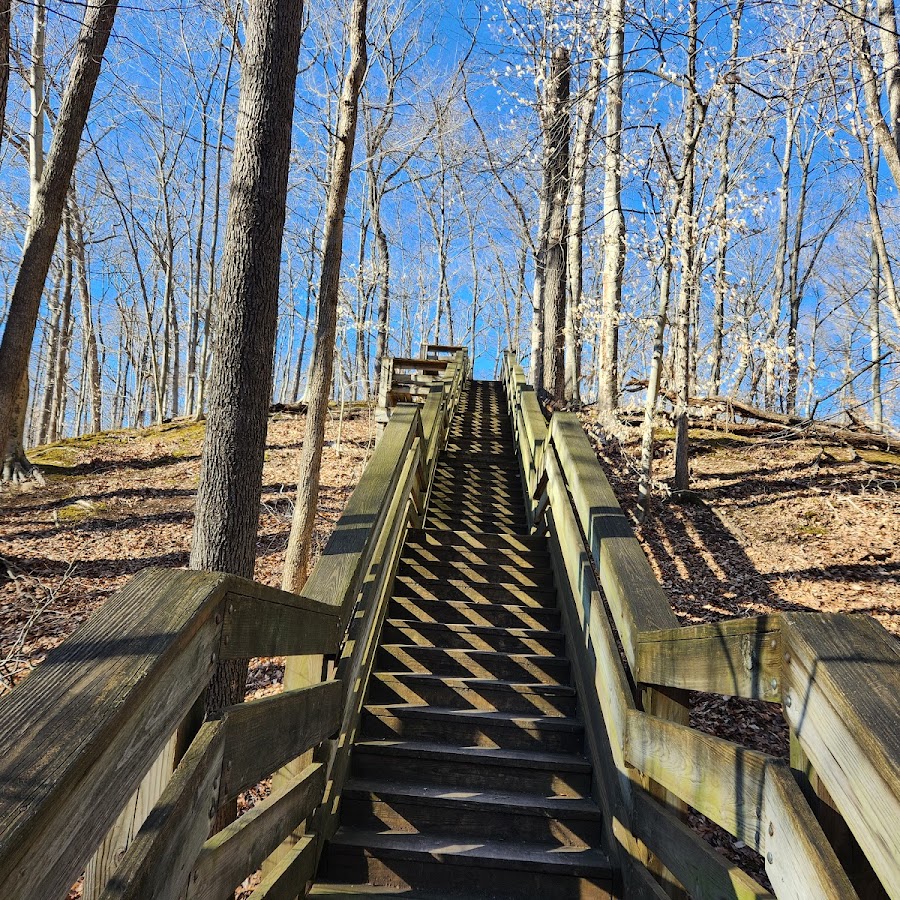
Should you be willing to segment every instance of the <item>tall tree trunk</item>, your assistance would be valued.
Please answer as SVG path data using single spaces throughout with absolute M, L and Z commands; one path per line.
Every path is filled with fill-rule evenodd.
M 878 20 L 878 33 L 882 49 L 883 67 L 887 105 L 889 117 L 889 125 L 896 147 L 900 152 L 900 48 L 898 44 L 897 22 L 894 0 L 876 0 Z
M 68 213 L 65 218 L 64 229 L 63 278 L 60 319 L 56 358 L 54 362 L 52 378 L 53 389 L 50 414 L 50 426 L 47 437 L 49 443 L 57 441 L 62 435 L 65 421 L 66 387 L 70 353 L 72 324 L 71 314 L 73 294 L 73 261 L 72 257 L 70 219 Z
M 9 452 L 17 453 L 15 444 L 21 445 L 21 435 L 14 435 L 20 386 L 25 379 L 44 286 L 56 243 L 81 137 L 115 16 L 118 0 L 100 0 L 86 7 L 67 84 L 62 98 L 48 156 L 44 168 L 17 278 L 13 289 L 8 316 L 0 349 L 0 435 L 6 435 L 4 473 L 9 467 L 27 470 L 31 468 L 22 452 L 13 460 Z
M 565 319 L 565 400 L 571 404 L 580 404 L 581 340 L 577 323 L 583 291 L 583 250 L 586 208 L 586 186 L 594 118 L 600 93 L 603 62 L 601 26 L 597 16 L 591 24 L 594 30 L 591 45 L 593 55 L 579 106 L 573 146 L 571 173 L 571 214 L 569 223 L 567 264 L 568 268 L 569 294 Z
M 599 416 L 607 415 L 616 409 L 618 401 L 618 323 L 620 311 L 625 250 L 625 224 L 621 201 L 622 141 L 622 109 L 623 105 L 625 4 L 624 0 L 610 0 L 606 88 L 606 125 L 604 139 L 604 183 L 603 206 L 604 236 L 602 298 L 602 320 L 597 407 Z
M 720 392 L 723 350 L 725 301 L 727 293 L 727 262 L 729 242 L 728 202 L 731 184 L 730 138 L 737 112 L 737 67 L 744 0 L 737 0 L 731 23 L 732 40 L 729 58 L 729 74 L 726 104 L 716 154 L 720 176 L 713 207 L 713 215 L 716 232 L 716 252 L 713 285 L 713 330 L 710 390 L 712 396 L 718 396 Z
M 46 360 L 46 372 L 44 381 L 43 400 L 37 434 L 37 443 L 41 445 L 47 443 L 50 426 L 51 409 L 54 388 L 53 377 L 60 336 L 60 329 L 62 306 L 60 293 L 62 278 L 60 274 L 54 278 L 53 286 L 48 304 L 51 318 L 49 328 L 50 332 Z M 37 390 L 38 384 L 34 386 Z
M 44 145 L 45 93 L 46 72 L 45 64 L 46 28 L 46 0 L 36 0 L 33 10 L 33 26 L 31 51 L 29 152 L 30 197 L 29 202 L 29 215 L 34 216 L 38 200 L 38 193 L 44 165 Z
M 883 427 L 882 374 L 881 367 L 882 346 L 880 312 L 880 300 L 881 286 L 879 261 L 877 249 L 873 241 L 870 256 L 871 287 L 870 296 L 869 322 L 870 342 L 872 398 L 872 429 L 880 433 Z
M 565 354 L 564 331 L 566 299 L 567 215 L 569 184 L 569 164 L 571 129 L 569 106 L 570 80 L 570 58 L 567 49 L 558 47 L 553 50 L 546 92 L 547 126 L 546 136 L 550 149 L 546 176 L 548 180 L 549 212 L 545 266 L 544 322 L 544 352 L 543 375 L 544 387 L 558 399 L 565 395 Z
M 545 147 L 544 156 L 544 177 L 538 217 L 538 231 L 534 261 L 535 268 L 532 295 L 532 315 L 530 339 L 531 380 L 536 391 L 544 389 L 544 338 L 545 264 L 550 204 L 547 189 L 547 151 Z
M 302 0 L 260 0 L 249 7 L 235 136 L 228 217 L 225 230 L 219 305 L 219 337 L 212 365 L 207 428 L 204 442 L 190 560 L 190 568 L 230 572 L 250 579 L 254 572 L 278 304 L 281 250 L 285 219 L 293 111 L 302 16 Z M 207 709 L 218 708 L 243 699 L 248 661 L 238 660 L 220 664 L 207 693 Z
M 688 410 L 690 383 L 690 315 L 692 293 L 694 289 L 694 260 L 696 237 L 696 216 L 694 192 L 697 109 L 696 77 L 698 20 L 697 11 L 697 0 L 690 0 L 688 10 L 687 75 L 684 88 L 685 98 L 682 176 L 680 211 L 682 220 L 680 239 L 680 281 L 676 325 L 675 384 L 677 396 L 675 412 L 675 459 L 674 490 L 683 492 L 689 488 L 689 455 Z
M 11 29 L 11 0 L 0 0 L 0 149 L 2 149 L 3 138 L 5 134 L 5 115 L 8 90 L 10 69 Z
M 90 286 L 87 268 L 82 218 L 80 209 L 74 199 L 71 205 L 72 221 L 74 232 L 72 245 L 79 293 L 85 370 L 91 413 L 91 432 L 96 433 L 102 430 L 102 401 L 101 374 L 96 335 L 93 320 Z
M 649 513 L 651 504 L 652 464 L 653 460 L 653 425 L 659 393 L 664 349 L 664 338 L 669 306 L 672 266 L 672 222 L 667 220 L 664 238 L 660 271 L 659 302 L 654 334 L 653 351 L 644 412 L 638 496 L 638 516 L 642 522 Z
M 350 178 L 356 131 L 359 95 L 367 64 L 366 29 L 367 0 L 353 0 L 349 25 L 350 63 L 343 82 L 328 192 L 323 240 L 323 252 L 318 299 L 318 318 L 307 392 L 308 402 L 305 434 L 298 467 L 298 489 L 282 580 L 285 590 L 299 591 L 306 580 L 317 504 L 324 433 L 332 383 L 343 238 L 343 223 Z

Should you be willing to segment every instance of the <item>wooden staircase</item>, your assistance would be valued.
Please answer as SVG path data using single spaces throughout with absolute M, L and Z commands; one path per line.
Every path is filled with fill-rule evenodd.
M 591 798 L 592 768 L 583 754 L 584 732 L 578 717 L 546 539 L 528 535 L 521 481 L 501 382 L 474 382 L 465 391 L 437 467 L 424 528 L 409 531 L 399 565 L 340 808 L 340 827 L 327 846 L 313 896 L 428 896 L 596 898 L 611 896 L 613 875 L 607 854 L 599 846 L 603 814 Z

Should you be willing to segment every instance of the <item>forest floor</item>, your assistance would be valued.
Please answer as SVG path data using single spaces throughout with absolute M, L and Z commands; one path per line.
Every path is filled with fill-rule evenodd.
M 691 503 L 676 503 L 664 497 L 672 471 L 672 436 L 661 433 L 655 473 L 659 488 L 650 520 L 635 529 L 682 624 L 793 610 L 868 613 L 900 637 L 900 456 L 808 441 L 744 437 L 722 431 L 693 430 Z M 149 565 L 182 566 L 187 563 L 204 425 L 190 421 L 179 421 L 141 431 L 123 431 L 63 441 L 30 454 L 43 467 L 48 485 L 0 492 L 0 695 L 23 677 L 138 570 Z M 256 574 L 259 580 L 277 587 L 293 509 L 296 461 L 305 423 L 303 415 L 277 414 L 270 418 Z M 371 454 L 375 430 L 370 410 L 355 408 L 340 426 L 336 413 L 327 429 L 316 535 L 317 550 L 322 546 Z M 692 725 L 779 757 L 787 753 L 787 732 L 778 706 L 696 693 L 692 696 Z M 623 507 L 633 518 L 639 438 L 635 429 L 610 440 L 587 415 L 582 418 Z M 725 854 L 759 877 L 760 858 L 698 816 L 691 823 Z M 281 659 L 254 660 L 248 686 L 253 697 L 279 690 Z
M 143 430 L 114 431 L 60 442 L 30 451 L 30 459 L 41 467 L 48 485 L 31 484 L 0 493 L 0 695 L 18 681 L 140 569 L 150 566 L 187 566 L 204 425 L 190 420 L 179 420 Z M 270 417 L 265 465 L 256 571 L 257 580 L 278 588 L 296 492 L 296 465 L 305 425 L 305 416 L 279 413 Z M 370 409 L 351 408 L 341 425 L 335 410 L 327 428 L 313 552 L 319 552 L 359 478 L 373 448 L 375 429 Z M 271 666 L 261 663 L 251 675 L 262 685 L 269 680 Z
M 619 499 L 682 625 L 790 611 L 864 613 L 872 616 L 894 635 L 900 638 L 900 454 L 861 450 L 811 439 L 742 436 L 722 430 L 691 429 L 691 489 L 688 502 L 679 503 L 665 496 L 674 473 L 672 432 L 661 431 L 655 455 L 653 511 L 642 526 L 635 521 L 641 436 L 638 429 L 624 429 L 612 439 L 586 414 L 582 421 Z M 788 758 L 788 731 L 779 705 L 699 693 L 691 694 L 691 724 L 698 729 L 783 758 Z M 762 858 L 701 816 L 691 814 L 691 824 L 718 849 L 765 884 Z

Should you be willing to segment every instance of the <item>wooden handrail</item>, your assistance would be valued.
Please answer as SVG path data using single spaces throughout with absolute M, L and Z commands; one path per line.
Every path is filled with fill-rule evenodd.
M 503 376 L 527 485 L 537 483 L 540 496 L 530 498 L 549 527 L 555 567 L 560 575 L 565 628 L 573 643 L 574 667 L 580 690 L 592 755 L 614 773 L 599 772 L 601 798 L 615 820 L 614 835 L 624 851 L 619 856 L 635 891 L 654 895 L 633 863 L 641 855 L 636 841 L 644 842 L 695 897 L 770 897 L 751 878 L 730 866 L 643 788 L 645 778 L 661 784 L 762 854 L 777 897 L 856 897 L 856 892 L 798 786 L 797 775 L 782 761 L 705 734 L 646 710 L 647 687 L 707 691 L 778 702 L 831 805 L 839 810 L 870 862 L 888 897 L 900 898 L 900 847 L 895 834 L 900 815 L 900 655 L 897 643 L 870 617 L 799 613 L 765 616 L 681 628 L 674 616 L 575 416 L 554 413 L 546 437 L 526 422 L 524 377 L 513 354 L 504 357 Z M 543 465 L 529 478 L 528 467 L 538 451 L 538 436 L 543 439 Z
M 400 405 L 394 414 L 300 596 L 220 573 L 149 569 L 137 575 L 11 693 L 0 699 L 0 896 L 14 900 L 63 897 L 82 872 L 123 808 L 201 697 L 219 659 L 270 655 L 337 660 L 336 676 L 305 686 L 286 684 L 283 693 L 229 707 L 198 729 L 122 859 L 106 860 L 98 876 L 104 900 L 145 897 L 222 897 L 258 868 L 305 819 L 317 826 L 270 866 L 254 898 L 276 897 L 312 872 L 333 819 L 393 577 L 407 527 L 421 523 L 436 459 L 442 447 L 468 371 L 464 350 L 444 365 L 424 407 Z M 280 780 L 269 797 L 211 839 L 208 830 L 217 807 L 314 747 L 325 747 L 314 761 Z

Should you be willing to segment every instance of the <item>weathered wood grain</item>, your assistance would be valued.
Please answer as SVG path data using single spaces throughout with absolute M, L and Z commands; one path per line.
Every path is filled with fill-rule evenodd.
M 219 900 L 230 895 L 243 880 L 258 869 L 266 858 L 297 825 L 311 813 L 321 799 L 325 782 L 324 766 L 315 762 L 293 781 L 260 802 L 230 825 L 206 841 L 201 850 L 191 876 L 188 894 L 189 900 Z
M 895 640 L 875 621 L 865 616 L 834 616 L 812 613 L 792 613 L 784 615 L 784 713 L 816 772 L 859 843 L 890 897 L 900 898 L 900 715 L 900 651 Z
M 645 843 L 674 875 L 695 900 L 774 900 L 774 896 L 715 850 L 668 809 L 657 801 L 647 792 L 636 790 L 634 794 L 632 819 L 635 836 Z
M 287 656 L 309 654 L 334 654 L 339 646 L 341 621 L 338 610 L 334 607 L 309 598 L 235 578 L 236 583 L 226 596 L 225 615 L 222 639 L 222 658 L 237 659 L 261 656 Z
M 150 814 L 141 828 L 102 895 L 103 900 L 177 900 L 185 889 L 197 856 L 206 840 L 215 817 L 225 740 L 225 725 L 220 721 L 212 721 L 203 725 Z
M 813 815 L 787 765 L 780 761 L 767 767 L 762 808 L 764 852 L 767 873 L 779 900 L 807 900 L 812 897 L 828 900 L 857 900 L 857 894 Z
M 62 896 L 78 876 L 159 753 L 206 684 L 214 668 L 219 641 L 224 576 L 211 573 L 149 569 L 134 578 L 69 639 L 56 649 L 16 690 L 0 700 L 0 896 L 25 900 Z
M 625 753 L 626 761 L 759 852 L 763 849 L 761 811 L 766 768 L 775 762 L 772 757 L 648 714 L 634 711 L 628 714 Z
M 235 798 L 242 791 L 256 784 L 292 759 L 334 734 L 340 724 L 342 684 L 338 681 L 326 682 L 227 707 L 223 714 L 226 725 L 226 737 L 220 802 Z
M 286 852 L 253 892 L 250 896 L 250 900 L 296 900 L 298 893 L 302 897 L 305 884 L 312 880 L 315 874 L 317 862 L 317 849 L 315 836 L 302 836 L 296 845 Z
M 104 838 L 86 866 L 82 891 L 83 900 L 98 900 L 103 893 L 111 875 L 115 873 L 133 840 L 165 789 L 175 769 L 178 734 L 177 730 L 171 737 L 144 777 L 138 788 L 123 807 L 114 824 Z
M 781 657 L 780 622 L 778 616 L 761 616 L 723 622 L 654 631 L 642 631 L 637 634 L 634 675 L 636 680 L 643 683 L 778 702 L 781 695 Z
M 597 564 L 601 582 L 631 667 L 635 666 L 635 651 L 640 631 L 678 628 L 678 621 L 599 463 L 577 417 L 570 413 L 555 413 L 551 421 L 550 438 L 555 448 L 590 550 Z

